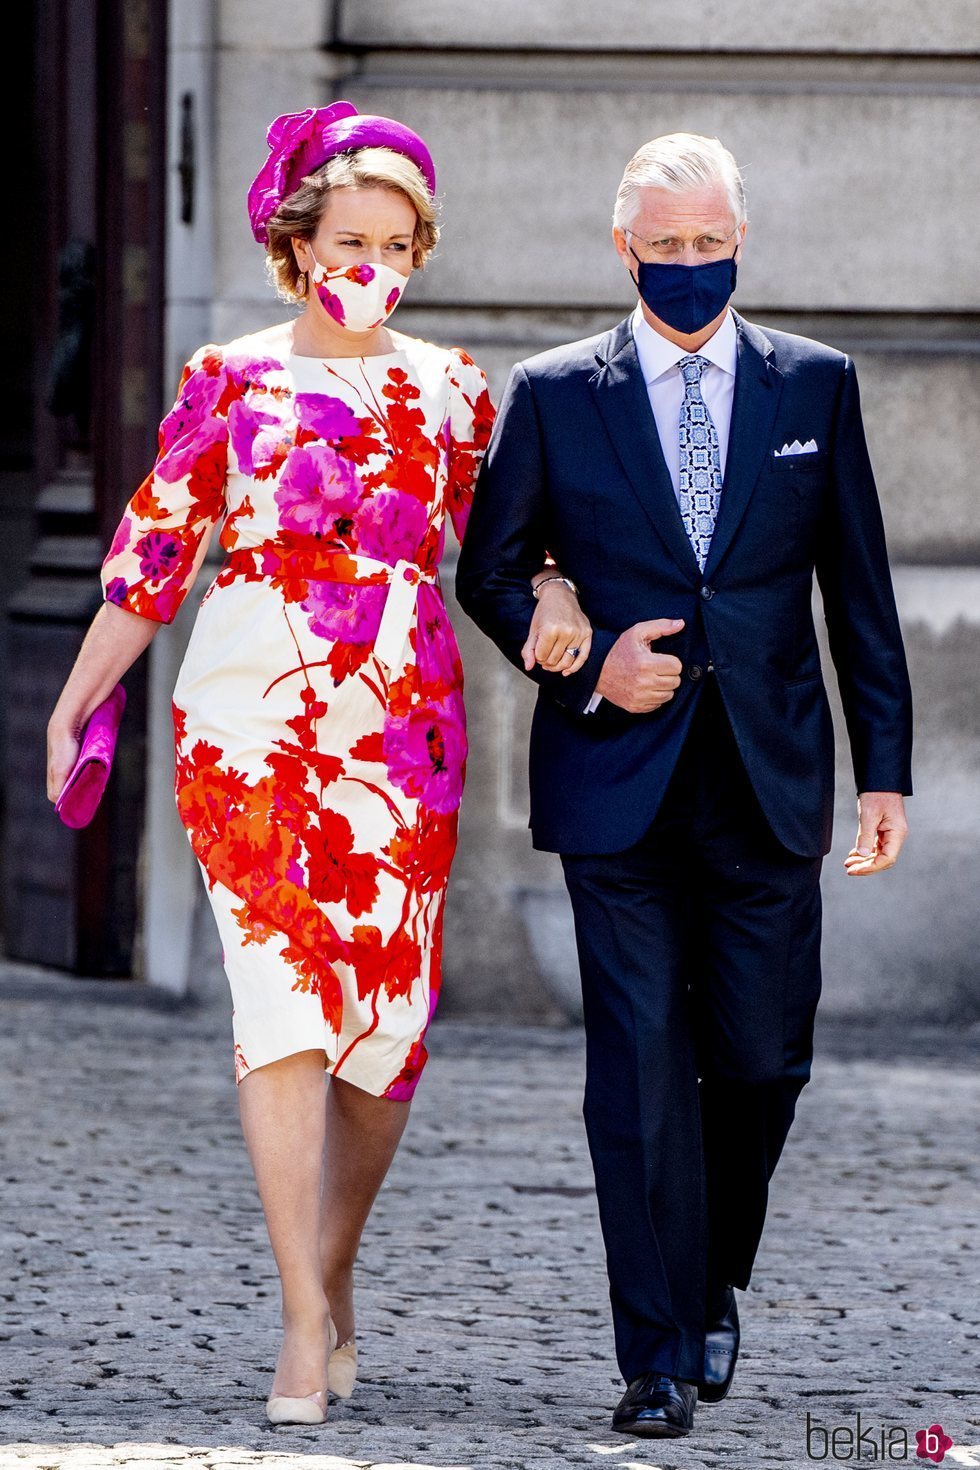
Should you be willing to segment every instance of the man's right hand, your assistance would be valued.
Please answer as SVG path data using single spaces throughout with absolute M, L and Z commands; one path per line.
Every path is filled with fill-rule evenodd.
M 672 698 L 681 681 L 682 665 L 674 655 L 653 652 L 651 644 L 660 638 L 678 633 L 684 626 L 683 620 L 656 619 L 638 623 L 621 634 L 605 659 L 595 692 L 627 712 L 636 714 L 649 712 L 665 704 Z

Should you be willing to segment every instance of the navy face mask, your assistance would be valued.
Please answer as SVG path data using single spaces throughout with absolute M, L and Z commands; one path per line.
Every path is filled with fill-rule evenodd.
M 638 262 L 638 278 L 633 279 L 644 302 L 657 317 L 682 334 L 693 335 L 722 313 L 735 289 L 738 266 L 733 258 L 727 257 L 692 266 L 641 261 L 630 244 L 629 249 Z

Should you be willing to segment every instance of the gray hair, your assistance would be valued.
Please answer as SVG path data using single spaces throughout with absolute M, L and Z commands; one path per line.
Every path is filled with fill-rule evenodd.
M 736 227 L 746 221 L 744 181 L 734 156 L 717 138 L 682 132 L 658 137 L 643 145 L 627 164 L 616 195 L 613 224 L 621 228 L 629 228 L 638 213 L 640 191 L 645 187 L 656 187 L 677 193 L 719 183 L 725 188 Z

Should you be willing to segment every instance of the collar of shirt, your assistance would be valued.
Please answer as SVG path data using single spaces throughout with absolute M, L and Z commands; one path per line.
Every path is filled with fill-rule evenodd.
M 693 354 L 671 342 L 653 329 L 646 319 L 638 302 L 631 319 L 637 354 L 644 382 L 649 385 L 675 367 L 681 359 L 690 355 L 701 355 L 734 378 L 737 366 L 737 334 L 733 315 L 729 309 L 715 334 Z

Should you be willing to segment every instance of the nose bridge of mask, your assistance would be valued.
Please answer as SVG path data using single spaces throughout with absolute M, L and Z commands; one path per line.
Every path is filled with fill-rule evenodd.
M 343 276 L 350 268 L 349 264 L 331 268 L 326 267 L 319 261 L 310 243 L 310 252 L 314 261 L 314 266 L 311 272 L 315 280 L 319 282 Z
M 386 277 L 392 285 L 397 286 L 403 279 L 399 273 L 382 261 L 364 261 L 357 264 L 370 266 L 373 274 L 367 278 L 356 274 L 356 268 L 349 264 L 329 268 L 320 263 L 310 244 L 310 252 L 315 263 L 311 273 L 315 282 L 349 280 L 352 285 L 363 288 L 373 284 L 379 286 Z

